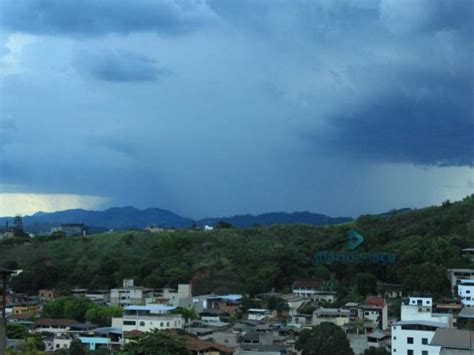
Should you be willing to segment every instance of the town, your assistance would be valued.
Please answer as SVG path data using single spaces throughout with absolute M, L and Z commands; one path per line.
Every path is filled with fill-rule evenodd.
M 452 288 L 452 298 L 435 302 L 429 296 L 405 294 L 402 287 L 396 284 L 379 284 L 377 294 L 368 296 L 363 303 L 348 303 L 335 307 L 338 302 L 335 292 L 323 290 L 323 279 L 298 279 L 292 284 L 290 293 L 281 293 L 271 290 L 251 298 L 243 294 L 214 294 L 198 295 L 193 293 L 192 283 L 177 285 L 176 289 L 153 289 L 135 285 L 134 279 L 124 279 L 122 287 L 106 290 L 71 289 L 63 294 L 54 289 L 43 289 L 33 296 L 16 293 L 6 288 L 3 315 L 6 319 L 7 353 L 15 354 L 15 349 L 24 346 L 31 339 L 41 342 L 45 353 L 53 354 L 70 348 L 75 341 L 86 349 L 101 354 L 118 353 L 124 345 L 153 330 L 157 330 L 185 340 L 186 348 L 190 354 L 257 354 L 262 355 L 299 354 L 297 347 L 299 335 L 307 329 L 329 323 L 340 329 L 346 336 L 354 354 L 405 354 L 409 355 L 460 354 L 469 354 L 473 351 L 472 332 L 465 327 L 474 324 L 474 278 L 474 269 L 450 269 L 446 275 Z M 72 308 L 83 308 L 78 314 L 81 319 L 46 317 L 55 315 L 53 309 L 60 307 L 61 302 L 68 302 Z M 95 314 L 86 310 L 96 307 L 113 309 L 115 313 L 100 324 L 89 321 Z M 0 270 L 5 279 L 19 275 L 23 270 Z M 399 318 L 389 313 L 389 306 L 399 305 Z M 25 332 L 32 336 L 24 338 Z

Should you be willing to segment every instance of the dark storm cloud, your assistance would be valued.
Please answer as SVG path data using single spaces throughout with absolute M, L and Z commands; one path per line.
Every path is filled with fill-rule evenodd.
M 473 181 L 473 80 L 472 1 L 424 0 L 195 0 L 138 0 L 26 1 L 0 0 L 1 38 L 4 46 L 0 63 L 0 116 L 15 121 L 16 131 L 0 153 L 0 184 L 21 185 L 33 192 L 68 193 L 109 197 L 117 203 L 164 207 L 195 216 L 302 209 L 338 214 L 354 214 L 435 203 L 467 195 L 466 181 Z M 461 186 L 446 192 L 445 185 Z
M 151 58 L 126 51 L 120 50 L 104 50 L 95 52 L 79 51 L 75 56 L 73 62 L 78 70 L 99 80 L 111 82 L 139 82 L 154 81 L 165 75 L 169 74 L 169 70 L 159 67 L 157 61 Z
M 346 0 L 312 2 L 259 2 L 255 7 L 252 1 L 212 1 L 211 5 L 217 13 L 236 25 L 253 29 L 255 33 L 268 39 L 287 40 L 302 41 L 307 46 L 314 45 L 315 69 L 308 74 L 313 80 L 313 89 L 299 93 L 305 108 L 311 107 L 317 112 L 309 116 L 302 129 L 302 136 L 309 139 L 314 148 L 314 152 L 379 162 L 405 162 L 426 165 L 449 166 L 474 166 L 474 50 L 471 37 L 474 25 L 474 2 L 467 0 L 452 1 L 410 0 L 352 1 Z M 335 74 L 330 86 L 325 87 L 317 82 L 328 73 Z M 331 106 L 331 114 L 321 114 L 317 109 L 318 104 Z M 350 89 L 331 92 L 332 87 L 349 82 Z M 276 99 L 286 96 L 285 87 L 275 87 Z M 311 122 L 324 122 L 324 128 Z M 337 65 L 344 68 L 340 74 L 337 69 Z M 317 68 L 320 59 L 324 64 Z M 379 55 L 386 56 L 382 62 Z M 332 64 L 331 59 L 340 64 Z
M 116 33 L 127 34 L 132 32 L 149 31 L 154 31 L 164 34 L 177 34 L 187 32 L 212 21 L 213 15 L 204 2 L 191 0 L 177 1 L 168 0 L 158 1 L 148 0 L 144 1 L 126 0 L 117 1 L 113 0 L 61 0 L 5 0 L 0 4 L 0 20 L 3 27 L 11 31 L 25 32 L 37 34 L 91 36 L 102 35 L 109 33 Z

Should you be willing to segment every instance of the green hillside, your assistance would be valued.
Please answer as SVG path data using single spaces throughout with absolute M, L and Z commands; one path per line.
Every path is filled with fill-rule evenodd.
M 301 225 L 260 227 L 240 229 L 222 229 L 209 232 L 181 231 L 156 234 L 141 232 L 125 232 L 56 239 L 34 238 L 28 242 L 7 240 L 0 242 L 0 264 L 7 267 L 18 266 L 25 271 L 12 282 L 17 291 L 34 292 L 41 288 L 67 289 L 76 286 L 91 288 L 109 288 L 120 284 L 123 278 L 132 277 L 140 284 L 151 287 L 175 286 L 179 282 L 186 282 L 193 277 L 196 292 L 248 292 L 252 294 L 272 289 L 287 290 L 296 277 L 324 277 L 327 281 L 327 288 L 336 290 L 342 295 L 371 292 L 376 281 L 402 283 L 407 290 L 430 291 L 435 295 L 449 295 L 445 269 L 452 267 L 474 267 L 470 262 L 461 257 L 461 248 L 474 246 L 474 194 L 459 202 L 445 203 L 441 206 L 377 216 L 363 216 L 348 224 L 319 227 Z M 322 250 L 357 253 L 391 252 L 397 256 L 394 264 L 375 264 L 366 261 L 352 264 L 316 264 L 313 258 L 315 253 Z M 347 251 L 345 245 L 345 232 L 352 227 L 366 238 L 355 251 Z

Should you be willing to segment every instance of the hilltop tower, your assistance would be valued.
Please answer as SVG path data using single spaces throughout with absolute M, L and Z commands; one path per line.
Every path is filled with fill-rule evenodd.
M 22 221 L 22 217 L 20 215 L 16 215 L 13 222 L 13 232 L 15 236 L 23 236 L 24 234 Z

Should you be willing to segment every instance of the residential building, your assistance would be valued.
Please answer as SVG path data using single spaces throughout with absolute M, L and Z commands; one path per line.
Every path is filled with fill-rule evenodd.
M 461 280 L 469 280 L 469 279 L 473 280 L 474 278 L 474 269 L 448 269 L 447 272 L 447 276 L 450 283 L 452 294 L 455 298 L 458 294 L 458 292 L 457 288 Z
M 377 285 L 377 290 L 378 296 L 386 299 L 389 298 L 400 298 L 403 296 L 403 292 L 402 287 L 400 284 L 396 284 L 386 283 L 379 282 Z
M 85 294 L 85 298 L 86 298 L 96 303 L 106 304 L 106 303 L 110 302 L 110 298 L 111 292 L 108 290 L 88 290 Z
M 69 319 L 56 319 L 42 318 L 40 319 L 35 319 L 33 327 L 33 332 L 38 333 L 59 333 L 63 334 L 68 332 L 71 328 L 71 327 L 76 321 Z
M 462 305 L 465 307 L 473 307 L 474 305 L 474 280 L 471 280 L 467 279 L 465 280 L 461 280 L 459 284 L 458 285 L 458 294 L 461 300 Z
M 384 330 L 388 329 L 388 306 L 383 298 L 379 297 L 367 297 L 367 305 L 359 305 L 359 318 L 364 320 L 367 324 L 366 328 L 372 331 L 377 328 Z
M 265 319 L 270 316 L 275 315 L 273 312 L 267 309 L 263 309 L 251 308 L 247 310 L 247 319 L 250 320 L 260 321 Z
M 179 284 L 177 290 L 175 290 L 168 288 L 163 289 L 163 298 L 168 300 L 168 304 L 177 307 L 182 307 L 187 308 L 191 306 L 193 301 L 192 294 L 192 284 L 191 283 L 187 284 Z
M 58 292 L 54 289 L 42 289 L 40 290 L 39 291 L 39 298 L 43 300 L 44 301 L 48 301 L 58 297 Z
M 182 329 L 184 326 L 184 320 L 181 315 L 168 313 L 177 307 L 175 307 L 160 305 L 153 305 L 134 305 L 125 307 L 123 313 L 122 318 L 112 318 L 112 327 L 117 328 L 121 328 L 124 332 L 128 332 L 136 330 L 146 332 L 155 329 Z
M 392 355 L 396 355 L 400 354 L 407 355 L 439 355 L 441 348 L 438 346 L 429 345 L 436 331 L 440 328 L 447 328 L 447 324 L 441 322 L 418 320 L 408 320 L 393 323 L 392 328 L 392 339 L 391 346 Z
M 321 290 L 321 286 L 324 281 L 323 279 L 313 278 L 314 279 L 302 278 L 294 281 L 292 288 L 292 292 L 297 295 L 302 297 L 307 298 L 313 299 L 316 293 Z
M 368 347 L 383 348 L 387 349 L 390 343 L 390 334 L 385 333 L 378 330 L 375 330 L 377 331 L 367 334 L 367 343 Z
M 316 291 L 315 293 L 314 291 L 313 297 L 312 297 L 314 301 L 319 302 L 333 303 L 336 301 L 337 297 L 337 292 L 335 291 Z
M 153 300 L 154 293 L 153 289 L 136 286 L 134 285 L 134 281 L 131 279 L 124 279 L 123 282 L 123 287 L 121 288 L 112 289 L 110 292 L 110 301 L 111 305 L 125 307 L 131 305 L 147 304 L 147 300 Z
M 312 324 L 313 326 L 318 325 L 324 322 L 329 322 L 341 327 L 345 326 L 349 324 L 351 315 L 351 311 L 346 309 L 338 308 L 319 308 L 313 312 Z
M 401 311 L 401 320 L 392 324 L 392 354 L 397 355 L 402 354 L 413 355 L 417 354 L 422 355 L 439 355 L 441 347 L 437 346 L 429 345 L 437 329 L 442 328 L 450 328 L 453 324 L 453 314 L 438 314 L 432 312 L 433 302 L 431 297 L 410 297 L 402 300 Z

